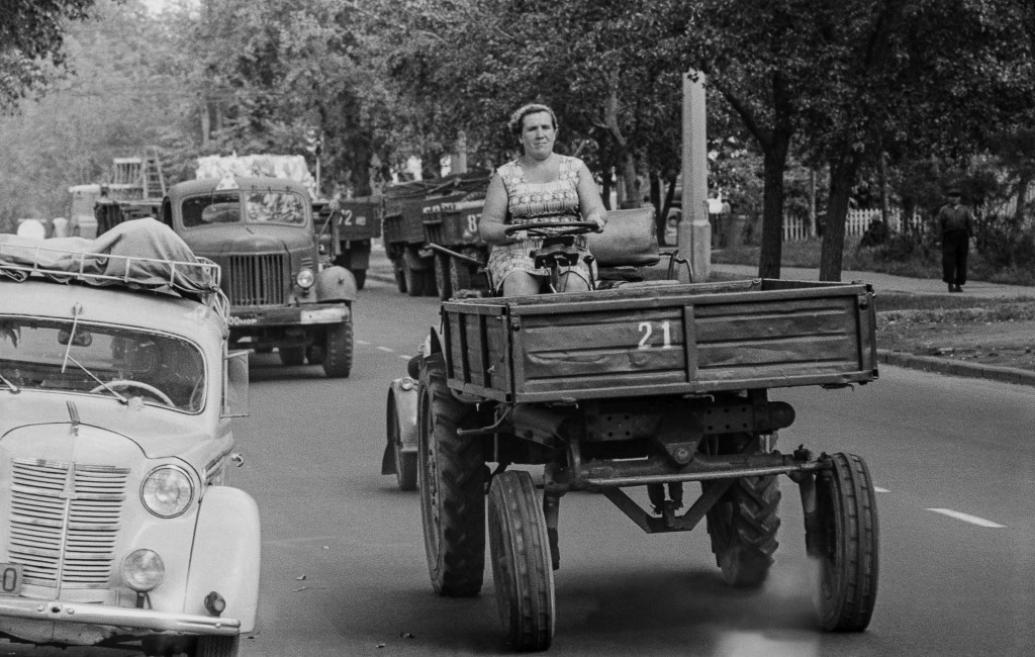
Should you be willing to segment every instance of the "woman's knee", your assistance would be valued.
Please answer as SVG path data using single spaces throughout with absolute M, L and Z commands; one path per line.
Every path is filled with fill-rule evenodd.
M 562 291 L 575 292 L 587 291 L 591 289 L 589 282 L 580 274 L 572 272 L 562 274 L 560 281 Z
M 527 272 L 519 271 L 513 271 L 504 280 L 502 284 L 502 296 L 523 296 L 539 294 L 541 286 L 539 280 Z

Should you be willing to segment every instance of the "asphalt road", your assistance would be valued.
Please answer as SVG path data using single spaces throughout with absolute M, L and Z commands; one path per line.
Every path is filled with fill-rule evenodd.
M 780 544 L 769 580 L 761 592 L 747 593 L 727 588 L 720 580 L 703 526 L 688 534 L 646 535 L 601 497 L 574 493 L 563 498 L 560 518 L 562 565 L 557 574 L 557 631 L 550 654 L 570 656 L 797 657 L 854 656 L 1022 657 L 1035 652 L 1035 419 L 1031 387 L 950 377 L 885 366 L 878 382 L 850 390 L 786 389 L 772 393 L 796 407 L 797 421 L 781 433 L 780 444 L 786 451 L 802 443 L 815 450 L 854 452 L 866 458 L 878 489 L 881 571 L 877 606 L 867 633 L 831 635 L 814 630 L 809 562 L 804 555 L 803 527 L 797 490 L 783 478 Z M 424 557 L 417 494 L 397 491 L 394 478 L 378 474 L 385 437 L 384 403 L 389 379 L 401 375 L 428 327 L 437 321 L 437 301 L 403 296 L 386 283 L 371 279 L 358 302 L 355 365 L 349 380 L 327 380 L 319 367 L 282 367 L 274 354 L 252 357 L 251 416 L 238 422 L 235 430 L 246 464 L 232 474 L 232 483 L 256 496 L 263 516 L 260 635 L 242 642 L 242 657 L 307 657 L 507 654 L 497 620 L 490 570 L 481 597 L 461 600 L 438 598 L 431 589 Z M 33 649 L 3 644 L 0 655 L 131 657 L 126 651 Z
M 562 567 L 557 574 L 557 632 L 551 653 L 569 655 L 941 655 L 1030 655 L 1035 644 L 1035 447 L 1030 439 L 1035 413 L 1030 388 L 884 367 L 880 381 L 852 390 L 789 389 L 773 394 L 794 404 L 798 419 L 779 439 L 786 449 L 802 443 L 817 450 L 855 452 L 867 459 L 877 485 L 881 533 L 881 578 L 875 615 L 867 633 L 827 636 L 814 630 L 800 507 L 795 487 L 784 478 L 780 547 L 768 584 L 760 593 L 748 594 L 726 588 L 719 579 L 703 527 L 689 534 L 647 536 L 601 497 L 581 493 L 564 497 L 561 512 Z M 454 601 L 433 595 L 425 566 L 417 494 L 396 491 L 394 478 L 378 474 L 384 438 L 384 400 L 389 379 L 404 373 L 405 362 L 437 316 L 435 299 L 406 297 L 377 280 L 369 282 L 357 306 L 357 354 L 352 378 L 327 381 L 316 367 L 282 368 L 272 354 L 253 358 L 250 417 L 238 424 L 239 447 L 248 459 L 233 481 L 257 497 L 263 514 L 262 634 L 243 643 L 244 656 L 453 655 L 505 653 L 496 616 L 490 572 L 481 598 Z

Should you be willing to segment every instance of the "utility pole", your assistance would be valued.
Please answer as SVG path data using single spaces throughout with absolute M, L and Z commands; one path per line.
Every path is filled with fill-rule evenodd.
M 683 86 L 682 130 L 682 214 L 677 228 L 678 256 L 690 262 L 694 282 L 705 282 L 710 274 L 711 240 L 711 228 L 708 217 L 707 194 L 707 180 L 706 107 L 704 83 L 704 75 L 698 72 L 691 71 L 684 75 Z M 686 276 L 685 271 L 680 270 L 680 280 L 685 282 Z

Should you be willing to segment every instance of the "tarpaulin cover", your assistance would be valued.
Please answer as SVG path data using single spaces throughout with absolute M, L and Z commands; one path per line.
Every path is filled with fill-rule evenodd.
M 123 285 L 131 288 L 173 292 L 195 296 L 219 290 L 218 269 L 208 261 L 199 259 L 171 228 L 152 218 L 125 221 L 92 240 L 78 237 L 35 239 L 4 234 L 0 236 L 0 275 L 20 281 L 37 274 L 59 282 L 76 280 L 95 285 Z

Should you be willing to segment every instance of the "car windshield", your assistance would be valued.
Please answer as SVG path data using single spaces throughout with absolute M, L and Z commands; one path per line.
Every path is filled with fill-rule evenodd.
M 305 211 L 306 203 L 302 196 L 290 192 L 272 191 L 252 191 L 244 193 L 236 190 L 231 192 L 218 192 L 187 198 L 181 204 L 183 222 L 186 227 L 192 227 L 223 223 L 238 223 L 244 221 L 251 223 L 270 223 L 300 225 L 305 223 L 306 217 Z
M 7 384 L 0 385 L 0 395 L 34 389 L 97 394 L 124 401 L 138 396 L 146 403 L 173 407 L 188 412 L 198 412 L 203 408 L 205 389 L 205 369 L 202 355 L 197 345 L 178 337 L 136 329 L 92 324 L 70 317 L 66 320 L 0 315 L 0 375 Z

